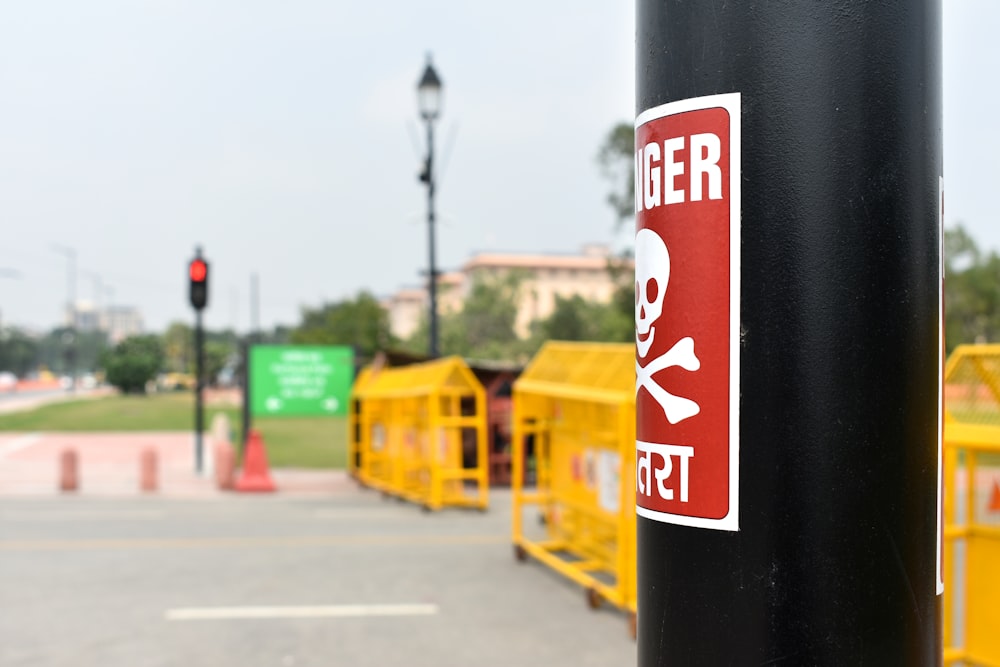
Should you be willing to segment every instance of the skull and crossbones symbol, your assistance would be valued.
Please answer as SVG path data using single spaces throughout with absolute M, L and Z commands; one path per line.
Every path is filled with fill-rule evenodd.
M 636 261 L 636 302 L 635 307 L 636 343 L 639 357 L 645 360 L 653 344 L 656 331 L 654 324 L 662 315 L 663 302 L 670 274 L 670 257 L 665 243 L 657 233 L 645 228 L 637 232 L 635 245 Z M 700 367 L 700 361 L 694 351 L 694 340 L 690 337 L 683 337 L 661 356 L 648 360 L 643 367 L 636 360 L 636 393 L 644 387 L 661 408 L 669 423 L 674 424 L 700 413 L 700 405 L 692 400 L 672 394 L 666 390 L 655 380 L 654 375 L 664 369 L 677 366 L 689 371 L 697 371 Z

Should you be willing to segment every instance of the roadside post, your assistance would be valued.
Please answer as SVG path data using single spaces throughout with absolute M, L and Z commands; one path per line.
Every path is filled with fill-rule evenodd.
M 638 616 L 638 661 L 640 665 L 810 664 L 932 666 L 942 662 L 941 617 L 942 247 L 941 9 L 939 0 L 907 2 L 761 3 L 638 0 L 636 43 L 636 341 Z
M 195 311 L 195 353 L 196 369 L 195 406 L 195 469 L 200 475 L 203 471 L 204 456 L 203 437 L 204 424 L 203 393 L 205 380 L 204 375 L 204 338 L 202 320 L 202 312 L 207 305 L 208 297 L 208 263 L 202 256 L 201 246 L 196 247 L 195 256 L 189 263 L 188 267 L 189 279 L 189 300 Z
M 242 372 L 242 411 L 241 418 L 242 430 L 239 447 L 239 460 L 242 461 L 248 439 L 251 424 L 250 397 L 250 355 L 251 343 L 248 337 L 241 344 L 241 353 L 243 365 Z

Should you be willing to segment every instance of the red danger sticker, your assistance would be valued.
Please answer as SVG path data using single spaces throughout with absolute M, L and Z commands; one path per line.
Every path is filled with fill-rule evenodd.
M 635 242 L 636 397 L 637 419 L 636 485 L 637 513 L 647 519 L 718 530 L 738 530 L 739 446 L 740 216 L 740 94 L 732 93 L 673 102 L 645 111 L 636 118 L 636 154 L 635 161 L 637 230 Z

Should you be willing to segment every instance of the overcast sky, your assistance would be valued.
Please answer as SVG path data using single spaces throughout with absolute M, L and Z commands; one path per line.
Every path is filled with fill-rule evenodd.
M 416 110 L 415 87 L 429 50 L 444 84 L 445 108 L 437 130 L 440 164 L 438 258 L 441 269 L 457 268 L 474 253 L 482 250 L 574 252 L 587 242 L 620 243 L 594 154 L 611 125 L 634 118 L 634 3 L 513 0 L 503 3 L 386 0 L 382 2 L 207 0 L 5 1 L 0 16 L 0 272 L 13 269 L 20 277 L 0 277 L 0 312 L 4 322 L 46 328 L 59 323 L 67 296 L 67 261 L 52 244 L 74 248 L 78 262 L 77 297 L 93 301 L 99 280 L 108 287 L 99 299 L 139 307 L 152 330 L 192 316 L 186 300 L 186 263 L 199 242 L 213 266 L 207 326 L 248 328 L 250 275 L 260 274 L 262 325 L 297 324 L 301 307 L 348 297 L 365 287 L 381 297 L 418 282 L 427 262 L 425 191 L 416 178 L 425 143 Z M 944 4 L 946 221 L 962 220 L 981 245 L 999 251 L 1000 127 L 997 123 L 1000 4 L 994 0 L 947 0 Z

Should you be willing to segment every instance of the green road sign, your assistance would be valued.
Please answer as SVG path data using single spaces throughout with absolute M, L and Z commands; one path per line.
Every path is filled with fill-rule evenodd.
M 285 346 L 255 345 L 250 348 L 250 387 L 251 415 L 256 416 L 295 416 L 346 415 L 354 368 L 353 349 L 346 346 Z

